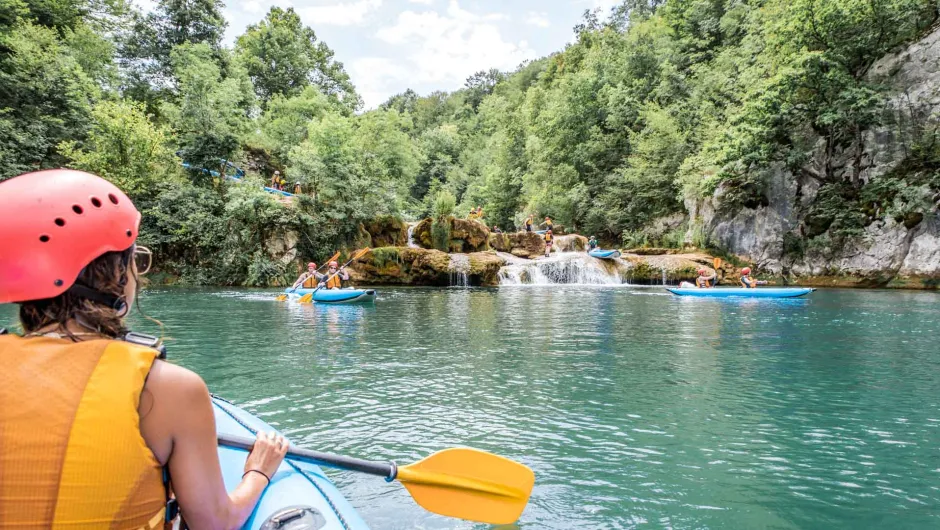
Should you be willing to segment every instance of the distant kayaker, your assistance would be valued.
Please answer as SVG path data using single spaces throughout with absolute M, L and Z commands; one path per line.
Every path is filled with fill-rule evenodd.
M 550 229 L 545 232 L 544 236 L 545 246 L 545 257 L 549 257 L 553 244 L 553 233 L 551 229 Z
M 298 183 L 295 183 L 293 193 L 298 195 L 302 193 L 302 186 L 300 182 L 296 182 Z
M 316 288 L 326 277 L 326 276 L 318 272 L 316 263 L 312 262 L 307 265 L 307 271 L 302 274 L 293 285 L 291 289 L 296 289 L 302 286 L 303 288 L 308 289 Z
M 276 170 L 273 175 L 271 181 L 271 187 L 276 190 L 281 190 L 281 181 L 280 172 Z
M 114 185 L 90 173 L 61 169 L 29 173 L 0 183 L 0 249 L 0 304 L 17 302 L 24 336 L 0 333 L 0 461 L 0 526 L 12 528 L 71 528 L 154 529 L 177 520 L 177 505 L 190 528 L 239 528 L 246 522 L 287 452 L 288 442 L 274 432 L 259 434 L 247 459 L 241 481 L 229 494 L 220 469 L 213 403 L 205 383 L 196 373 L 161 359 L 157 338 L 129 333 L 124 318 L 137 300 L 138 278 L 149 270 L 151 253 L 136 243 L 141 215 L 128 197 Z
M 529 215 L 525 221 L 524 226 L 526 232 L 532 232 L 533 230 L 533 215 Z
M 593 250 L 597 248 L 598 248 L 598 243 L 595 237 L 596 236 L 591 236 L 588 242 L 589 250 Z
M 494 225 L 493 229 L 493 233 L 495 233 L 499 234 L 503 233 L 501 229 L 498 226 Z
M 742 286 L 746 288 L 754 288 L 759 285 L 765 285 L 769 282 L 765 281 L 761 281 L 754 279 L 750 278 L 751 270 L 749 267 L 746 267 L 741 270 L 741 276 L 740 281 Z
M 341 289 L 343 285 L 342 282 L 347 281 L 350 279 L 348 271 L 343 267 L 337 269 L 338 265 L 337 261 L 330 261 L 326 281 L 321 283 L 320 285 L 328 289 Z
M 714 286 L 717 278 L 717 273 L 714 273 L 708 276 L 708 270 L 704 268 L 698 269 L 698 276 L 696 279 L 696 287 L 703 288 L 710 288 Z

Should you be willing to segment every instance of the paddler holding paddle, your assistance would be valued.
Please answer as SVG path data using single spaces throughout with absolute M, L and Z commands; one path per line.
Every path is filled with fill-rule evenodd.
M 348 272 L 345 268 L 345 266 L 338 268 L 338 261 L 330 261 L 328 273 L 326 276 L 326 281 L 320 282 L 320 287 L 330 289 L 341 289 L 343 285 L 342 282 L 349 281 L 350 277 Z
M 165 361 L 157 338 L 129 332 L 124 319 L 136 301 L 139 277 L 150 269 L 150 252 L 136 244 L 141 215 L 128 197 L 112 183 L 86 172 L 61 169 L 29 173 L 0 183 L 0 250 L 0 303 L 18 303 L 23 336 L 0 332 L 0 451 L 0 526 L 7 528 L 108 528 L 122 530 L 162 528 L 178 519 L 179 510 L 190 528 L 239 528 L 247 521 L 288 451 L 289 443 L 275 432 L 259 432 L 246 459 L 242 481 L 228 493 L 220 468 L 214 410 L 206 384 L 195 372 Z
M 740 282 L 743 287 L 748 288 L 754 288 L 759 285 L 766 285 L 769 283 L 766 281 L 762 281 L 754 279 L 750 277 L 751 271 L 750 267 L 746 267 L 741 270 L 741 275 Z
M 703 288 L 710 288 L 714 286 L 717 278 L 717 272 L 714 272 L 710 275 L 708 275 L 708 270 L 704 268 L 700 268 L 698 271 L 698 276 L 696 279 L 696 287 Z
M 308 264 L 307 271 L 302 274 L 292 286 L 293 291 L 301 287 L 307 289 L 312 289 L 317 287 L 327 276 L 318 272 L 316 263 L 310 262 Z

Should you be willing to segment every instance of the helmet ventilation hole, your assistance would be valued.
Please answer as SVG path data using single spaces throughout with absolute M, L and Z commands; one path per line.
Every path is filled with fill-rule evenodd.
M 127 237 L 132 237 L 133 233 L 132 230 L 128 229 L 126 232 Z
M 113 194 L 108 194 L 108 197 L 111 203 L 117 205 L 119 201 L 117 197 Z
M 77 214 L 79 215 L 83 214 L 83 209 L 79 204 L 78 206 L 77 204 L 72 206 L 72 210 Z
M 44 234 L 40 236 L 39 239 L 41 242 L 45 243 L 50 241 L 50 237 L 47 235 Z
M 90 200 L 91 204 L 96 208 L 100 208 L 102 206 L 102 202 L 96 197 L 92 197 Z
M 56 218 L 54 222 L 55 222 L 56 225 L 60 227 L 64 227 L 66 223 L 64 219 L 60 218 Z

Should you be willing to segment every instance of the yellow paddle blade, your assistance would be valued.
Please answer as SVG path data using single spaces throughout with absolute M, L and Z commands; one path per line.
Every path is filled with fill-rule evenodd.
M 722 263 L 722 259 L 717 257 L 713 259 L 713 267 L 716 271 L 720 268 Z
M 275 299 L 277 301 L 282 301 L 280 302 L 286 301 L 288 297 L 287 296 L 286 294 L 280 294 L 282 295 L 278 295 Z
M 312 292 L 304 295 L 298 299 L 298 303 L 311 303 L 313 294 Z
M 419 505 L 432 512 L 451 517 L 492 524 L 508 524 L 517 520 L 526 506 L 534 484 L 535 477 L 533 471 L 524 465 L 500 456 L 471 448 L 453 448 L 438 452 L 418 462 L 398 469 L 397 479 L 405 486 Z
M 336 251 L 336 253 L 325 261 L 324 264 L 329 264 L 329 262 L 336 260 L 340 257 L 340 251 Z
M 372 250 L 368 247 L 357 252 L 351 257 L 349 261 L 351 262 L 361 257 Z

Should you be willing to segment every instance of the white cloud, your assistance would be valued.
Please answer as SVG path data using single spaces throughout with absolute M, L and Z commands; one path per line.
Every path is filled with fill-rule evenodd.
M 263 8 L 261 4 L 256 0 L 250 0 L 241 4 L 241 9 L 246 12 L 254 14 L 260 12 Z
M 504 40 L 499 27 L 491 22 L 509 19 L 505 14 L 475 14 L 460 8 L 457 0 L 451 0 L 445 14 L 407 11 L 400 13 L 394 25 L 380 29 L 376 34 L 377 38 L 393 45 L 399 45 L 412 51 L 406 55 L 412 80 L 421 83 L 433 83 L 454 89 L 460 87 L 465 79 L 477 71 L 493 68 L 510 69 L 527 59 L 534 58 L 535 53 L 525 40 L 514 42 Z
M 436 0 L 409 0 L 409 2 L 414 4 L 433 5 L 435 1 Z
M 526 18 L 526 24 L 543 28 L 548 28 L 551 24 L 550 20 L 548 18 L 547 13 L 543 12 L 529 12 Z
M 359 0 L 359 1 L 321 6 L 315 6 L 299 8 L 297 12 L 303 17 L 306 23 L 313 26 L 322 25 L 348 26 L 362 24 L 367 15 L 381 7 L 384 0 Z

